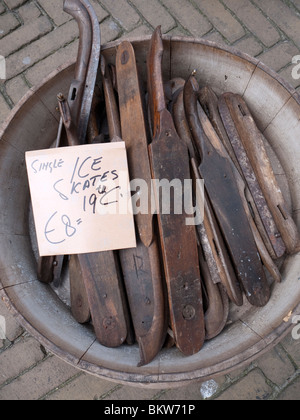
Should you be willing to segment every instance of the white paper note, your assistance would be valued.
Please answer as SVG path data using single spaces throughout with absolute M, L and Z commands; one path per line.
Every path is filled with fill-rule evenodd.
M 126 151 L 124 141 L 115 143 L 84 145 L 26 152 L 26 162 L 37 238 L 40 256 L 65 255 L 95 252 L 136 247 L 136 240 L 130 190 Z

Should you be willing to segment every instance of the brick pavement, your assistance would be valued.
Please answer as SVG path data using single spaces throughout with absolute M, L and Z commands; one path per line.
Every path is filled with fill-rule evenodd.
M 0 340 L 0 400 L 77 400 L 98 400 L 147 399 L 158 400 L 177 399 L 255 400 L 259 399 L 284 400 L 300 400 L 300 341 L 296 341 L 289 335 L 271 351 L 245 368 L 210 381 L 176 389 L 158 391 L 146 389 L 137 389 L 105 381 L 77 370 L 49 353 L 17 324 L 0 300 L 0 315 L 6 318 L 6 340 Z M 300 0 L 92 0 L 100 22 L 103 43 L 125 36 L 150 34 L 156 25 L 161 23 L 163 32 L 168 34 L 201 37 L 235 47 L 259 59 L 279 73 L 296 88 L 300 91 L 300 80 L 292 79 L 292 57 L 300 54 Z M 0 0 L 0 54 L 6 57 L 7 79 L 0 83 L 0 122 L 2 123 L 14 106 L 28 90 L 61 64 L 74 58 L 78 45 L 78 31 L 75 22 L 62 11 L 63 0 Z

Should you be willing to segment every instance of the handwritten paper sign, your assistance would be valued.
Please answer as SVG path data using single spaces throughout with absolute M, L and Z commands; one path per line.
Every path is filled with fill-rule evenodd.
M 136 247 L 136 241 L 129 182 L 125 142 L 85 145 L 26 152 L 26 162 L 37 238 L 40 256 L 78 254 Z

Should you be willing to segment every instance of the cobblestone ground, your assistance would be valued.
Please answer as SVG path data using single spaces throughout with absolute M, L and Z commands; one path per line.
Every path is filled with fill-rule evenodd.
M 0 400 L 77 400 L 120 400 L 124 399 L 139 400 L 189 400 L 193 399 L 238 400 L 300 400 L 300 341 L 293 340 L 290 334 L 271 351 L 245 368 L 205 383 L 200 383 L 177 389 L 157 391 L 146 389 L 138 389 L 105 381 L 77 370 L 49 353 L 20 327 L 0 300 L 0 316 L 6 319 L 6 340 L 0 340 Z M 99 0 L 91 0 L 101 24 L 102 43 L 128 36 L 150 34 L 158 24 L 162 24 L 162 31 L 167 34 L 200 37 L 235 47 L 259 59 L 272 68 L 299 90 L 300 80 L 292 78 L 292 57 L 300 55 L 300 0 Z M 6 58 L 6 80 L 0 83 L 0 122 L 4 121 L 12 109 L 27 91 L 60 65 L 75 58 L 78 46 L 78 30 L 75 21 L 62 11 L 63 0 L 0 0 L 0 54 Z

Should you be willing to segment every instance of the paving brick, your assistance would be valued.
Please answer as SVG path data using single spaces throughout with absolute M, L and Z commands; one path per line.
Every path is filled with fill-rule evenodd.
M 280 36 L 278 32 L 274 27 L 270 21 L 264 17 L 262 13 L 248 0 L 224 0 L 224 2 L 243 22 L 248 29 L 262 41 L 265 45 L 269 47 L 273 45 L 280 40 Z
M 212 28 L 212 26 L 204 16 L 198 12 L 193 5 L 189 1 L 188 3 L 184 0 L 164 0 L 163 4 L 167 7 L 170 12 L 179 22 L 186 31 L 192 35 L 196 37 L 200 37 L 209 32 Z
M 279 345 L 262 357 L 257 360 L 257 366 L 261 369 L 268 379 L 269 379 L 275 384 L 279 386 L 283 384 L 289 377 L 293 375 L 295 371 L 294 367 L 291 362 L 287 355 Z
M 228 378 L 233 382 L 239 381 L 242 378 L 247 375 L 250 371 L 254 369 L 254 366 L 252 365 L 248 365 L 250 366 L 243 366 L 228 373 Z
M 149 400 L 153 398 L 156 393 L 157 395 L 157 390 L 152 389 L 140 388 L 129 386 L 120 386 L 122 387 L 117 387 L 117 389 L 104 398 L 102 399 L 105 400 Z
M 50 22 L 47 17 L 42 16 L 32 21 L 27 25 L 22 26 L 5 37 L 0 40 L 0 48 L 1 54 L 6 57 L 14 52 L 18 50 L 23 46 L 46 34 L 52 30 L 52 26 Z
M 162 31 L 164 33 L 166 33 L 176 26 L 176 22 L 167 10 L 160 4 L 158 0 L 146 0 L 148 1 L 140 0 L 132 0 L 131 3 L 136 6 L 140 13 L 145 16 L 147 20 L 154 29 L 158 23 L 158 16 L 161 23 Z
M 168 390 L 162 394 L 163 395 L 157 399 L 161 400 L 171 400 L 175 401 L 192 400 L 203 400 L 212 398 L 224 384 L 227 381 L 225 376 L 220 377 L 203 382 L 198 382 L 191 384 L 187 386 L 183 386 L 176 388 Z
M 104 395 L 116 387 L 116 384 L 96 377 L 94 376 L 82 373 L 64 386 L 64 387 L 58 389 L 53 393 L 52 393 L 44 399 L 53 401 L 58 400 L 70 401 L 71 400 L 75 401 L 90 400 L 99 400 Z
M 238 21 L 231 15 L 219 1 L 203 0 L 194 0 L 194 2 L 201 10 L 207 17 L 216 29 L 231 43 L 239 39 L 245 35 L 245 31 Z
M 28 2 L 26 3 L 18 9 L 18 13 L 21 18 L 23 22 L 23 24 L 26 24 L 37 18 L 41 15 L 41 11 L 40 10 L 34 3 L 30 2 L 28 4 Z
M 12 13 L 6 13 L 0 16 L 0 38 L 1 38 L 5 36 L 10 32 L 17 28 L 20 24 L 19 22 L 16 18 Z M 1 54 L 1 50 L 0 52 Z
M 70 62 L 75 60 L 77 56 L 79 42 L 77 40 L 72 43 L 63 48 L 62 48 L 43 60 L 40 61 L 35 65 L 28 70 L 25 74 L 26 79 L 31 86 L 37 85 L 39 83 L 53 71 L 57 68 L 65 63 Z
M 254 370 L 247 375 L 241 380 L 236 383 L 230 387 L 215 400 L 266 400 L 270 396 L 272 392 L 272 388 L 267 384 L 265 379 L 259 370 Z
M 291 400 L 295 401 L 299 400 L 300 392 L 300 377 L 299 377 L 293 382 L 281 393 L 277 399 L 278 400 Z
M 120 27 L 113 19 L 109 18 L 102 22 L 100 26 L 101 34 L 101 43 L 104 44 L 120 37 L 121 33 L 122 32 Z
M 179 388 L 168 389 L 164 390 L 158 398 L 157 400 L 162 401 L 168 400 L 172 401 L 195 400 L 202 400 L 201 393 L 200 394 L 201 383 L 196 383 L 198 384 L 192 384 L 188 386 L 178 387 Z
M 140 17 L 134 8 L 130 6 L 126 0 L 101 0 L 101 4 L 110 12 L 119 23 L 126 31 L 130 31 L 138 25 L 140 21 Z
M 140 37 L 148 35 L 150 35 L 154 32 L 146 25 L 144 24 L 142 25 L 141 25 L 129 32 L 128 32 L 121 37 L 121 39 L 127 39 L 131 38 Z
M 45 11 L 57 26 L 59 26 L 63 24 L 72 19 L 72 16 L 68 14 L 63 11 L 63 1 L 59 0 L 59 6 L 57 0 L 38 0 L 39 4 Z
M 292 4 L 300 11 L 300 0 L 291 0 Z
M 284 348 L 290 356 L 292 359 L 297 365 L 300 369 L 300 340 L 295 340 L 292 336 L 292 334 L 288 334 L 281 343 Z
M 6 9 L 4 5 L 5 4 L 0 3 L 0 14 L 4 13 L 6 10 Z
M 0 363 L 1 367 L 0 376 L 0 385 L 7 381 L 20 375 L 24 370 L 29 368 L 44 358 L 44 354 L 41 350 L 39 343 L 31 337 L 24 337 L 19 340 L 11 347 L 7 349 L 0 354 Z M 0 394 L 1 396 L 1 389 Z
M 6 336 L 9 341 L 12 342 L 24 332 L 23 328 L 17 323 L 15 319 L 9 311 L 4 302 L 0 299 L 0 315 L 4 317 L 5 318 Z M 2 115 L 1 108 L 1 100 L 0 103 L 0 115 Z M 9 111 L 10 113 L 10 109 L 7 104 L 7 106 Z
M 50 32 L 48 35 L 43 37 L 38 40 L 31 43 L 19 51 L 9 56 L 7 60 L 7 79 L 10 79 L 23 72 L 29 67 L 33 66 L 37 62 L 48 56 L 62 47 L 68 44 L 78 37 L 78 27 L 75 21 L 72 20 Z
M 0 127 L 4 121 L 5 121 L 9 114 L 11 110 L 8 104 L 5 100 L 2 94 L 0 94 Z
M 249 54 L 250 56 L 255 57 L 261 53 L 262 53 L 263 49 L 263 47 L 258 43 L 254 37 L 250 36 L 249 36 L 234 44 L 234 47 L 245 53 Z
M 172 30 L 168 32 L 168 36 L 179 36 L 186 37 L 186 35 L 187 35 L 185 30 L 180 26 L 177 26 L 172 29 Z
M 20 6 L 26 2 L 28 0 L 5 0 L 5 2 L 10 9 L 14 9 Z
M 32 369 L 29 370 L 19 377 L 2 388 L 0 390 L 0 401 L 11 400 L 37 400 L 78 374 L 78 370 L 77 370 L 59 359 L 55 357 L 51 357 L 38 364 Z
M 14 104 L 17 104 L 20 99 L 26 94 L 29 89 L 29 88 L 24 79 L 22 76 L 17 76 L 16 78 L 12 79 L 6 83 L 6 91 L 9 97 L 10 97 Z
M 98 18 L 98 21 L 101 22 L 105 19 L 109 17 L 109 13 L 99 4 L 98 0 L 89 0 Z
M 290 42 L 284 42 L 279 44 L 278 44 L 272 48 L 262 54 L 258 56 L 259 60 L 276 71 L 278 71 L 292 61 L 292 57 L 299 54 L 299 50 Z
M 211 31 L 203 37 L 203 38 L 213 42 L 215 42 L 220 45 L 228 45 L 228 44 L 224 39 L 220 33 L 216 31 Z
M 58 67 L 63 64 L 67 62 L 75 61 L 77 57 L 78 47 L 78 40 L 77 40 L 58 50 L 44 59 L 40 61 L 36 64 L 26 71 L 26 79 L 31 86 L 35 85 L 40 82 L 53 71 Z M 120 33 L 120 28 L 113 20 L 109 19 L 104 21 L 101 25 L 101 41 L 102 45 L 117 38 Z
M 286 5 L 286 4 L 279 0 L 266 1 L 264 0 L 254 0 L 255 3 L 276 23 L 280 29 L 292 39 L 293 39 L 296 44 L 300 46 L 300 33 L 299 29 L 300 23 L 300 19 L 293 10 Z
M 39 0 L 39 3 L 42 8 L 47 14 L 54 23 L 55 25 L 60 26 L 65 23 L 72 19 L 72 16 L 67 13 L 63 11 L 63 0 Z M 100 5 L 97 0 L 90 0 L 91 3 L 97 15 L 99 22 L 103 20 L 109 16 L 109 15 Z

